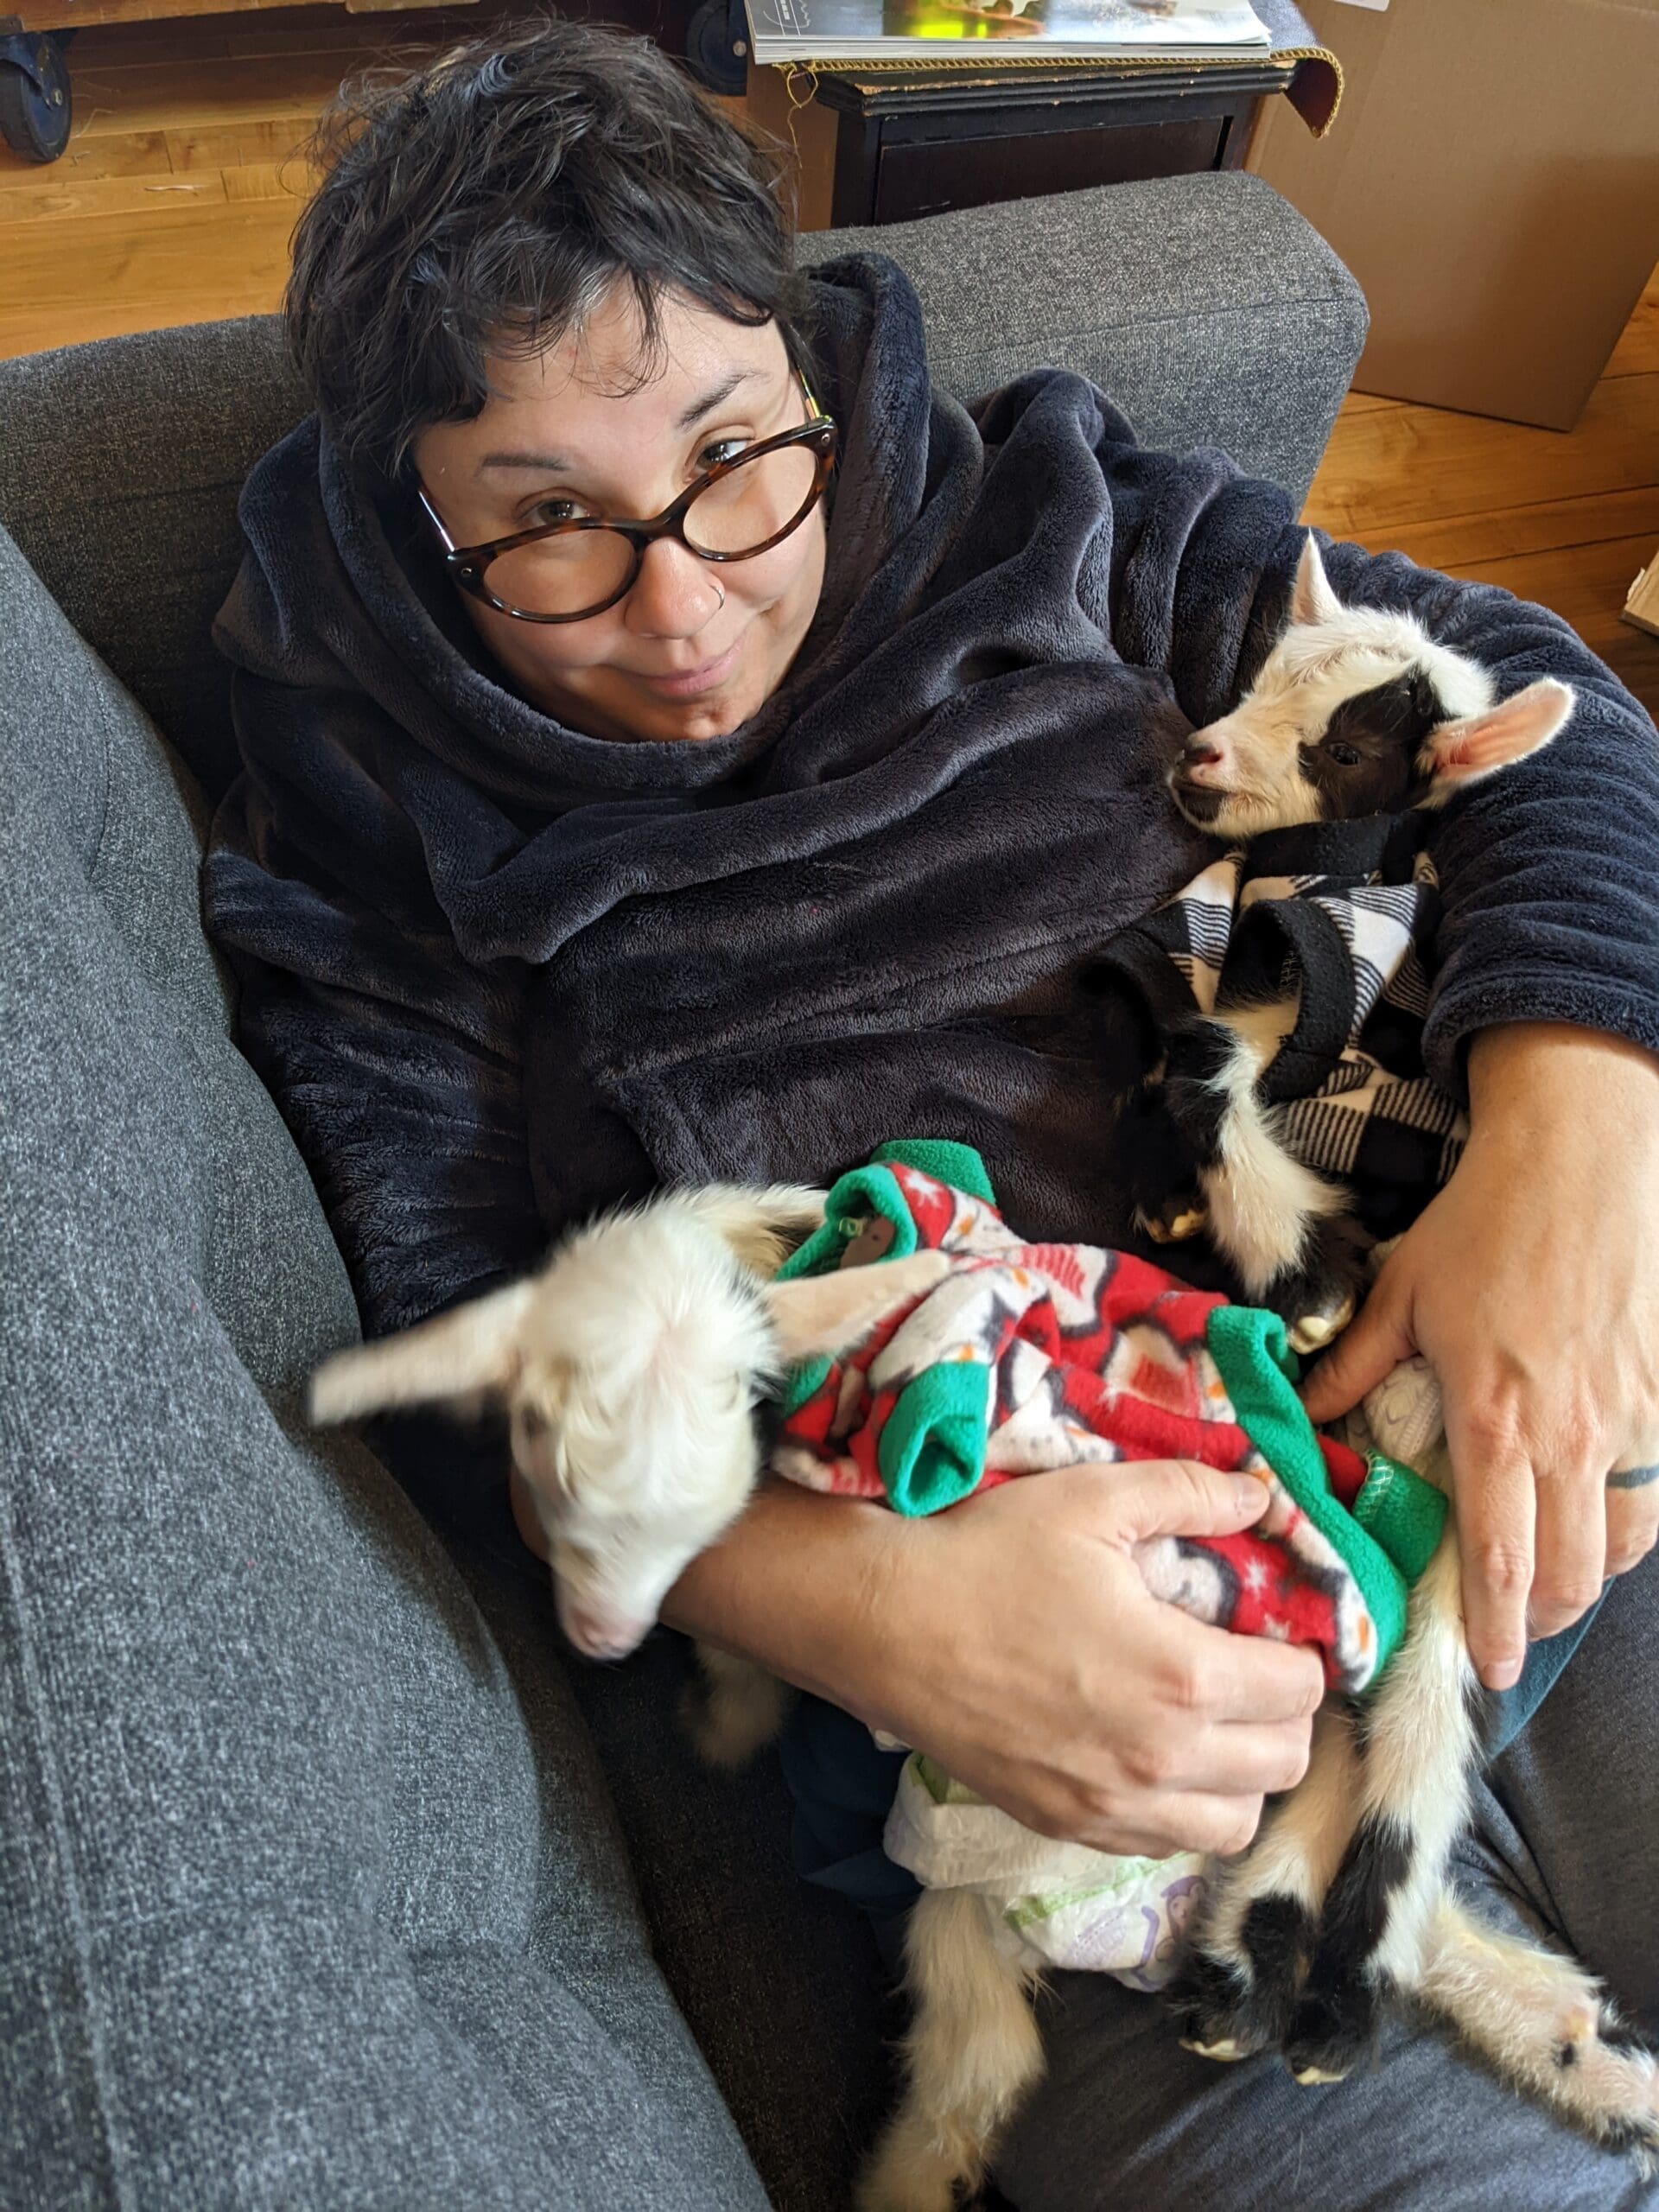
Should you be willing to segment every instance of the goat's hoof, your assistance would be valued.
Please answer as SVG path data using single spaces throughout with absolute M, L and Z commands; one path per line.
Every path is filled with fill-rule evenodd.
M 1302 1316 L 1287 1331 L 1290 1347 L 1300 1354 L 1309 1354 L 1324 1349 L 1348 1325 L 1357 1310 L 1353 1293 L 1348 1293 L 1332 1312 Z
M 1245 2060 L 1255 2055 L 1255 2051 L 1236 2037 L 1225 2037 L 1207 2043 L 1183 2036 L 1180 2039 L 1181 2047 L 1195 2055 L 1213 2061 L 1230 2063 Z
M 1281 2039 L 1295 2001 L 1294 1987 L 1281 1990 L 1270 1982 L 1256 1979 L 1239 1965 L 1195 1948 L 1188 1953 L 1166 1996 L 1179 2021 L 1178 2033 L 1184 2048 L 1212 2061 L 1233 2064 L 1275 2048 Z
M 1141 1218 L 1147 1235 L 1154 1243 L 1164 1244 L 1189 1241 L 1202 1233 L 1207 1225 L 1207 1213 L 1201 1205 L 1190 1205 L 1156 1214 L 1143 1214 Z
M 1376 1987 L 1361 1978 L 1345 1979 L 1329 1986 L 1305 1993 L 1282 2044 L 1286 2063 L 1298 2083 L 1307 2086 L 1340 2082 L 1363 2063 L 1373 2048 L 1380 2021 L 1380 1996 Z

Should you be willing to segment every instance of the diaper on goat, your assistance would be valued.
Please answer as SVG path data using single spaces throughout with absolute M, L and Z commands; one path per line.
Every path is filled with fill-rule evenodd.
M 825 1272 L 871 1245 L 870 1222 L 890 1224 L 887 1258 L 936 1249 L 953 1262 L 938 1284 L 895 1311 L 853 1355 L 804 1367 L 792 1377 L 771 1462 L 774 1471 L 822 1491 L 878 1498 L 912 1516 L 943 1510 L 988 1485 L 1072 1465 L 1180 1457 L 1260 1477 L 1269 1491 L 1268 1510 L 1251 1529 L 1230 1537 L 1160 1537 L 1138 1547 L 1137 1559 L 1153 1592 L 1214 1624 L 1317 1647 L 1332 1686 L 1355 1695 L 1370 1685 L 1402 1635 L 1408 1588 L 1439 1541 L 1446 1500 L 1406 1466 L 1318 1435 L 1301 1409 L 1281 1320 L 1186 1287 L 1157 1267 L 1105 1248 L 1021 1241 L 1000 1217 L 979 1155 L 959 1145 L 919 1142 L 889 1146 L 831 1192 L 825 1225 L 785 1266 L 786 1274 Z M 1046 1962 L 1112 1971 L 1144 1987 L 1162 1979 L 1201 1861 L 1127 1859 L 1041 1840 L 914 1757 L 904 1767 L 885 1847 L 925 1886 L 972 1887 L 1001 1901 L 1010 1943 Z

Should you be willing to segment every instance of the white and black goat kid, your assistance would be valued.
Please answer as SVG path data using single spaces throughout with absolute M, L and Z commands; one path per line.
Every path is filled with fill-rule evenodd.
M 1167 779 L 1175 804 L 1193 824 L 1244 846 L 1266 833 L 1438 807 L 1463 789 L 1541 749 L 1560 731 L 1573 706 L 1571 690 L 1547 677 L 1497 702 L 1490 673 L 1464 655 L 1432 639 L 1410 615 L 1398 609 L 1345 607 L 1335 595 L 1311 533 L 1300 556 L 1287 626 L 1235 710 L 1191 736 Z M 1224 984 L 1213 1010 L 1179 1017 L 1142 1046 L 1154 1073 L 1117 1132 L 1140 1222 L 1158 1243 L 1181 1242 L 1205 1231 L 1247 1300 L 1281 1313 L 1299 1352 L 1320 1350 L 1351 1319 L 1364 1276 L 1364 1245 L 1342 1184 L 1297 1154 L 1284 1109 L 1263 1103 L 1262 1080 L 1298 1021 L 1297 997 L 1256 988 L 1229 1002 Z
M 1414 1996 L 1450 2018 L 1508 2076 L 1599 2139 L 1659 2149 L 1659 2094 L 1650 2055 L 1618 2037 L 1593 1983 L 1567 1960 L 1483 1929 L 1452 1902 L 1446 1868 L 1468 1813 L 1469 1778 L 1478 1760 L 1478 1688 L 1465 1644 L 1454 1519 L 1413 1595 L 1406 1642 L 1367 1707 L 1321 1714 L 1309 1773 L 1244 1859 L 1212 1871 L 1210 1895 L 1177 1995 L 1191 2047 L 1223 2060 L 1280 2049 L 1303 2082 L 1340 2080 L 1372 2043 L 1381 2010 L 1393 1997 Z M 1330 585 L 1311 534 L 1298 564 L 1288 625 L 1236 709 L 1191 737 L 1169 779 L 1175 803 L 1193 823 L 1244 844 L 1267 832 L 1433 806 L 1550 742 L 1571 715 L 1571 690 L 1545 678 L 1499 702 L 1488 671 L 1429 636 L 1402 611 L 1344 607 Z M 1281 1109 L 1263 1105 L 1257 1087 L 1299 1013 L 1294 999 L 1257 999 L 1187 1019 L 1163 1044 L 1162 1091 L 1173 1132 L 1134 1163 L 1143 1221 L 1164 1242 L 1205 1232 L 1250 1299 L 1281 1312 L 1300 1351 L 1323 1347 L 1351 1319 L 1364 1261 L 1347 1190 L 1295 1156 Z M 1419 1465 L 1450 1490 L 1444 1445 L 1418 1439 Z

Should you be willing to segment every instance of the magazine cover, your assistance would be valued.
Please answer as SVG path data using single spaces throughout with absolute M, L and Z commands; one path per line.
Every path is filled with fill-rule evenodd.
M 1268 31 L 1243 0 L 746 0 L 754 58 L 761 63 L 798 59 L 952 59 L 950 49 L 1001 48 L 1032 57 L 1084 58 L 1097 54 L 1214 57 L 1269 45 Z

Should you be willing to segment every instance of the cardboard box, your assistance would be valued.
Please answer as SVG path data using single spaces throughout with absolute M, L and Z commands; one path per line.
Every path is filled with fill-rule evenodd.
M 1566 429 L 1573 427 L 1659 257 L 1659 0 L 1301 0 L 1304 15 L 1343 63 L 1345 92 L 1331 134 L 1316 143 L 1280 102 L 1268 103 L 1247 163 L 1287 196 L 1329 240 L 1365 290 L 1374 321 L 1355 386 L 1370 392 Z

